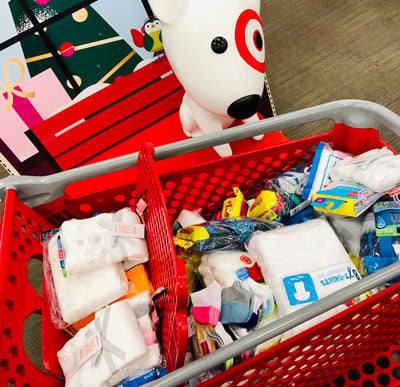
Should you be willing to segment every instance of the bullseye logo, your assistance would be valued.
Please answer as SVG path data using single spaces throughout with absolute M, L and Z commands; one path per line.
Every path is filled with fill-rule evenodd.
M 252 260 L 248 257 L 243 255 L 243 256 L 240 257 L 240 259 L 243 263 L 247 265 L 251 265 L 252 264 Z
M 237 48 L 240 55 L 246 63 L 256 70 L 260 72 L 264 73 L 265 69 L 265 52 L 263 38 L 263 29 L 259 15 L 253 9 L 247 9 L 241 13 L 237 21 L 235 29 L 235 39 Z

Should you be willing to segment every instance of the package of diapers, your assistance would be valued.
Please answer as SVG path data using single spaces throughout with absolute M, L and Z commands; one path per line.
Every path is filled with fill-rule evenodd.
M 74 338 L 70 339 L 58 353 L 58 359 L 66 379 L 66 387 L 91 387 L 114 386 L 126 378 L 136 369 L 135 363 L 147 354 L 147 346 L 134 312 L 128 301 L 120 301 L 98 311 L 95 316 L 95 320 L 80 330 Z
M 69 274 L 65 269 L 65 257 L 59 231 L 57 232 L 44 242 L 43 240 L 44 252 L 44 266 L 45 286 L 50 304 L 50 309 L 52 320 L 56 327 L 60 329 L 72 324 L 96 311 L 126 294 L 128 290 L 128 283 L 122 263 L 110 264 L 106 266 L 95 267 L 90 271 L 80 274 Z
M 247 248 L 260 267 L 267 283 L 272 287 L 277 305 L 278 312 L 281 317 L 337 291 L 361 278 L 357 270 L 337 236 L 325 218 L 317 218 L 303 223 L 265 232 L 255 233 L 248 243 Z
M 133 263 L 138 264 L 148 261 L 148 252 L 146 242 L 144 238 L 144 225 L 142 224 L 138 215 L 129 208 L 125 208 L 115 213 L 103 213 L 87 219 L 72 219 L 64 222 L 59 230 L 66 258 L 65 261 L 65 270 L 69 273 L 74 274 L 85 273 L 101 266 L 107 266 L 113 263 L 125 261 L 133 261 Z

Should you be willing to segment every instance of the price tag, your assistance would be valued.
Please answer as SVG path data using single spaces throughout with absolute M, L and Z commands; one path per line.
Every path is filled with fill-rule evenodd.
M 128 224 L 117 222 L 113 222 L 112 227 L 112 231 L 114 236 L 126 237 L 137 238 L 144 238 L 145 234 L 145 226 L 142 224 Z
M 82 347 L 77 350 L 74 355 L 76 366 L 79 368 L 102 349 L 102 344 L 100 332 L 96 331 L 93 335 L 89 337 L 87 341 L 82 345 Z

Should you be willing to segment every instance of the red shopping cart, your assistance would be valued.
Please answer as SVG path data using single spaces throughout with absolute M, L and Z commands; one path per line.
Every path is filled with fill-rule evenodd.
M 60 385 L 63 381 L 53 375 L 61 375 L 55 354 L 67 338 L 50 324 L 45 297 L 38 295 L 27 280 L 26 270 L 29 259 L 41 258 L 42 250 L 38 236 L 41 231 L 59 225 L 64 219 L 89 217 L 96 212 L 110 211 L 134 204 L 139 196 L 147 202 L 146 225 L 150 257 L 150 270 L 154 286 L 168 288 L 160 302 L 162 317 L 162 344 L 165 352 L 169 374 L 153 384 L 163 386 L 175 386 L 243 352 L 399 275 L 400 264 L 395 264 L 319 301 L 254 332 L 232 344 L 186 366 L 181 368 L 186 349 L 187 335 L 186 306 L 187 300 L 186 277 L 183 262 L 176 258 L 170 225 L 181 209 L 202 208 L 204 217 L 210 216 L 236 185 L 250 198 L 264 180 L 311 159 L 319 141 L 329 142 L 334 148 L 357 154 L 384 145 L 376 129 L 381 123 L 400 135 L 400 118 L 383 107 L 369 102 L 348 100 L 335 102 L 284 115 L 226 131 L 159 147 L 154 153 L 150 145 L 145 145 L 141 153 L 107 161 L 45 177 L 11 177 L 0 182 L 0 190 L 6 191 L 0 234 L 0 304 L 0 327 L 2 336 L 0 349 L 1 385 Z M 363 385 L 367 383 L 390 383 L 380 385 L 398 385 L 399 375 L 395 354 L 399 353 L 394 346 L 400 336 L 397 303 L 400 298 L 399 285 L 394 285 L 368 299 L 207 381 L 203 385 L 236 386 L 264 385 L 273 386 L 322 386 L 335 380 L 336 385 Z M 191 152 L 205 148 L 325 118 L 332 118 L 336 125 L 328 132 L 219 160 L 188 167 L 177 165 L 175 172 L 158 176 L 165 159 Z M 32 313 L 40 313 L 42 317 L 42 352 L 44 368 L 52 374 L 39 371 L 28 359 L 23 344 L 24 320 Z M 138 158 L 137 179 L 133 180 L 123 169 L 135 167 Z M 367 362 L 372 358 L 386 358 L 386 368 Z

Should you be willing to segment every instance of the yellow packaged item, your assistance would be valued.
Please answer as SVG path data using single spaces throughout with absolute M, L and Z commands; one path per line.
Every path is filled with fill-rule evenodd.
M 280 210 L 279 199 L 276 193 L 272 191 L 267 190 L 263 190 L 258 194 L 253 203 L 250 207 L 247 212 L 247 216 L 253 218 L 265 219 L 270 220 L 274 220 L 278 217 L 277 212 Z
M 244 196 L 238 187 L 233 188 L 234 197 L 229 198 L 224 201 L 222 209 L 215 215 L 214 219 L 232 218 L 236 217 L 245 216 L 246 214 L 247 205 Z
M 325 212 L 344 216 L 357 217 L 365 211 L 383 195 L 383 193 L 377 193 L 366 187 L 355 183 L 348 182 L 344 183 L 333 183 L 322 190 L 319 191 L 313 195 L 311 204 L 316 211 Z

